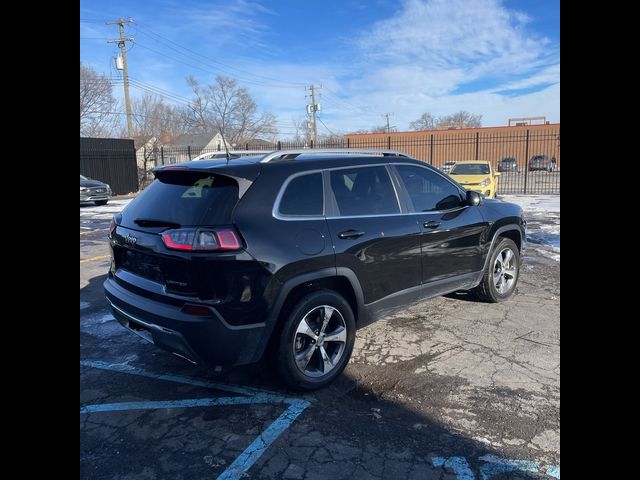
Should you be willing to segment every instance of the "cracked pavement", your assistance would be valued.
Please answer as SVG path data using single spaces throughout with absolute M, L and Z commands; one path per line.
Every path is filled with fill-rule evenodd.
M 312 403 L 257 460 L 243 478 L 286 479 L 446 479 L 465 478 L 450 468 L 434 466 L 434 457 L 464 457 L 474 477 L 480 479 L 487 457 L 538 462 L 540 472 L 507 472 L 490 477 L 498 479 L 554 478 L 543 473 L 560 464 L 559 437 L 560 426 L 559 345 L 560 262 L 527 248 L 516 293 L 509 301 L 499 304 L 481 303 L 464 291 L 422 302 L 359 330 L 352 358 L 343 375 L 330 387 L 301 397 Z M 81 478 L 101 479 L 214 478 L 221 474 L 260 433 L 284 411 L 286 405 L 254 404 L 94 413 L 80 415 Z M 108 259 L 81 264 L 80 295 L 80 328 L 81 358 L 135 366 L 153 371 L 260 388 L 288 395 L 266 362 L 239 368 L 217 375 L 164 352 L 124 330 L 110 315 L 101 288 L 108 265 Z M 229 396 L 225 392 L 83 367 L 81 371 L 81 405 L 117 402 L 172 400 Z M 105 230 L 81 235 L 81 258 L 108 254 Z M 81 226 L 98 229 L 108 227 L 108 218 L 81 216 Z

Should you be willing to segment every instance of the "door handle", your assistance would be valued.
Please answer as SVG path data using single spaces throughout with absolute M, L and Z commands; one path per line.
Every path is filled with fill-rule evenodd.
M 352 229 L 338 233 L 338 237 L 341 239 L 354 239 L 364 235 L 365 232 Z
M 423 225 L 425 228 L 434 229 L 440 226 L 440 222 L 432 221 L 428 221 L 430 222 L 425 222 Z

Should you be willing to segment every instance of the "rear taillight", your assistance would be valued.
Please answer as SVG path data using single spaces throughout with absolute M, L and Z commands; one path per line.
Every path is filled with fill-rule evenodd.
M 241 245 L 235 232 L 230 229 L 217 229 L 213 230 L 205 229 L 177 229 L 165 231 L 162 235 L 162 240 L 166 247 L 173 250 L 194 251 L 227 251 L 240 249 Z
M 224 250 L 235 250 L 240 248 L 240 243 L 233 230 L 221 230 L 216 232 L 217 237 L 220 248 Z

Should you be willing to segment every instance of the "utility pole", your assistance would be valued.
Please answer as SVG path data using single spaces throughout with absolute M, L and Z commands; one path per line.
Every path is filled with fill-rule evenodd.
M 311 95 L 311 104 L 307 104 L 307 113 L 311 118 L 311 136 L 314 147 L 317 143 L 317 123 L 316 114 L 320 109 L 320 104 L 316 102 L 316 88 L 313 84 L 309 88 Z
M 382 115 L 384 117 L 386 117 L 386 130 L 388 134 L 391 130 L 391 127 L 389 121 L 389 117 L 393 115 L 394 114 L 389 112 Z
M 114 40 L 108 40 L 108 43 L 117 43 L 121 51 L 123 66 L 122 65 L 123 73 L 124 94 L 127 120 L 127 129 L 129 138 L 133 138 L 133 133 L 132 114 L 129 93 L 129 87 L 128 70 L 126 52 L 126 46 L 125 42 L 134 40 L 133 37 L 125 36 L 124 25 L 134 22 L 131 18 L 126 19 L 120 18 L 119 19 L 105 22 L 108 25 L 117 24 L 119 27 L 119 38 Z

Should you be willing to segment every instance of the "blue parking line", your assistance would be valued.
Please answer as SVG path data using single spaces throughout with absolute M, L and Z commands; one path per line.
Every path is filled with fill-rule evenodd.
M 90 413 L 147 409 L 204 407 L 222 405 L 265 404 L 284 403 L 289 405 L 287 409 L 258 436 L 233 462 L 218 478 L 218 480 L 239 480 L 251 467 L 269 447 L 297 418 L 310 404 L 309 401 L 297 398 L 287 397 L 263 390 L 196 379 L 187 376 L 159 374 L 123 364 L 111 364 L 106 362 L 90 360 L 81 360 L 80 364 L 84 366 L 168 381 L 198 386 L 246 395 L 242 397 L 225 397 L 164 401 L 126 402 L 103 404 L 87 405 L 80 408 L 80 413 Z
M 283 413 L 253 441 L 216 480 L 235 480 L 240 479 L 245 472 L 253 465 L 268 448 L 285 430 L 289 428 L 299 415 L 311 404 L 305 400 L 296 400 L 295 403 L 291 403 L 287 410 Z
M 117 411 L 182 408 L 206 407 L 211 406 L 237 405 L 263 403 L 257 400 L 253 397 L 218 397 L 216 398 L 207 398 L 180 400 L 164 401 L 126 402 L 86 405 L 80 409 L 80 413 L 91 413 Z
M 142 369 L 122 364 L 113 364 L 101 361 L 91 360 L 80 360 L 81 365 L 110 371 L 114 371 L 156 379 L 198 386 L 247 395 L 263 394 L 264 395 L 276 395 L 270 392 L 256 388 L 232 385 L 204 380 L 194 378 L 180 375 L 161 374 L 147 371 Z

